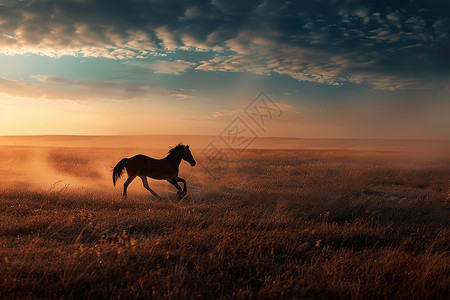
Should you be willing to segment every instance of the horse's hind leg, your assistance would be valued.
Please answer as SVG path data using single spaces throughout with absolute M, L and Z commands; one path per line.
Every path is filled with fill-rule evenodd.
M 123 197 L 126 198 L 127 196 L 127 188 L 130 183 L 134 180 L 136 176 L 132 176 L 128 177 L 128 178 L 124 184 Z
M 178 177 L 177 176 L 177 181 L 180 182 L 182 182 L 184 184 L 182 193 L 184 194 L 188 193 L 187 192 L 186 182 L 185 179 Z
M 147 177 L 145 176 L 140 176 L 140 177 L 142 180 L 144 187 L 150 192 L 157 198 L 160 199 L 159 195 L 150 188 L 148 184 Z

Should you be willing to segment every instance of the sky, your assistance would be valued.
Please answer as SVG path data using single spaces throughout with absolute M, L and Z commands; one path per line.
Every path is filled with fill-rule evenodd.
M 450 5 L 445 1 L 349 1 L 211 0 L 205 1 L 123 0 L 0 0 L 0 135 L 85 134 L 89 135 L 144 134 L 198 134 L 217 135 L 226 130 L 240 127 L 259 136 L 275 136 L 309 138 L 365 138 L 450 139 Z

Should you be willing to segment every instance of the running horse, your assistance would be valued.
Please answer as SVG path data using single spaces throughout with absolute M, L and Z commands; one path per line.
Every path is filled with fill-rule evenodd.
M 118 179 L 122 176 L 123 169 L 127 170 L 128 178 L 124 184 L 123 195 L 125 199 L 127 195 L 127 187 L 136 177 L 140 177 L 145 188 L 157 198 L 160 199 L 159 195 L 149 187 L 147 177 L 159 180 L 166 180 L 178 189 L 178 200 L 187 193 L 186 182 L 183 178 L 178 177 L 179 170 L 179 166 L 182 160 L 189 162 L 191 166 L 195 166 L 196 162 L 191 153 L 188 145 L 184 145 L 180 143 L 174 147 L 171 147 L 166 157 L 161 159 L 155 159 L 141 154 L 128 158 L 124 158 L 114 167 L 112 176 L 114 187 Z M 179 186 L 178 182 L 182 182 L 184 185 L 183 189 Z

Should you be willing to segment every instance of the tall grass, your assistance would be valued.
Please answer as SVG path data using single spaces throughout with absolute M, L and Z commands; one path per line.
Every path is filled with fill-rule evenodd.
M 121 189 L 112 187 L 108 167 L 127 155 L 125 150 L 110 149 L 103 152 L 49 149 L 41 157 L 50 171 L 54 172 L 53 185 L 36 184 L 23 187 L 5 179 L 0 198 L 0 298 L 130 298 L 137 299 L 160 298 L 317 298 L 365 299 L 382 298 L 409 299 L 448 299 L 450 283 L 450 248 L 449 194 L 450 161 L 421 160 L 406 157 L 401 154 L 339 151 L 248 151 L 232 159 L 222 179 L 210 182 L 204 169 L 182 165 L 181 174 L 198 190 L 179 204 L 152 199 L 139 182 L 133 182 L 129 189 L 129 199 L 123 200 L 120 195 Z M 22 149 L 19 160 L 25 164 L 34 156 L 27 154 L 30 149 Z M 165 184 L 152 181 L 150 185 L 160 194 L 164 194 Z M 11 166 L 3 166 L 3 172 L 20 162 L 10 158 Z M 17 172 L 17 181 L 26 182 Z

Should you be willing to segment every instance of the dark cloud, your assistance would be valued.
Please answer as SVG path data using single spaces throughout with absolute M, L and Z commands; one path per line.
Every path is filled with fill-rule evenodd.
M 145 57 L 155 51 L 181 49 L 217 51 L 217 57 L 207 61 L 198 61 L 196 65 L 176 61 L 178 65 L 209 71 L 249 71 L 259 74 L 280 73 L 302 80 L 336 84 L 351 82 L 367 84 L 380 89 L 412 89 L 448 86 L 450 74 L 450 7 L 445 1 L 280 1 L 274 0 L 250 1 L 214 0 L 210 1 L 78 0 L 31 0 L 27 1 L 3 1 L 0 5 L 0 52 L 12 54 L 32 52 L 47 55 L 73 55 L 100 56 L 122 59 L 134 57 Z

